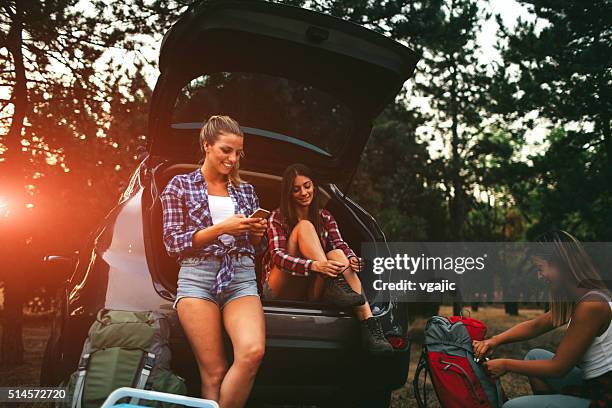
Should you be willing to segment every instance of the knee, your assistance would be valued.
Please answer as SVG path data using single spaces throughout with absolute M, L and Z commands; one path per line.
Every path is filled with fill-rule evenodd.
M 255 368 L 259 367 L 264 355 L 265 351 L 265 344 L 259 344 L 255 343 L 244 347 L 239 351 L 237 353 L 235 357 L 235 362 L 244 365 L 248 367 Z
M 524 360 L 541 360 L 550 359 L 552 353 L 546 350 L 538 348 L 534 348 L 536 349 L 532 349 L 525 355 Z
M 348 262 L 348 258 L 347 260 L 345 253 L 340 249 L 335 249 L 331 250 L 326 253 L 326 258 L 331 259 Z
M 201 385 L 209 387 L 220 387 L 223 380 L 227 372 L 227 367 L 223 366 L 208 368 L 200 368 L 201 376 Z
M 294 228 L 298 233 L 303 231 L 306 230 L 315 230 L 315 227 L 311 221 L 307 219 L 302 219 L 297 222 Z

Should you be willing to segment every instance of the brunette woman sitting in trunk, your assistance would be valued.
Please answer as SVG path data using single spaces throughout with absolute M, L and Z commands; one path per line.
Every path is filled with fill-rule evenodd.
M 342 238 L 337 224 L 332 214 L 321 206 L 319 189 L 310 169 L 303 164 L 293 164 L 286 169 L 283 175 L 281 186 L 280 207 L 272 211 L 269 219 L 268 242 L 268 251 L 264 254 L 263 299 L 303 300 L 318 301 L 344 308 L 353 308 L 356 316 L 361 322 L 362 342 L 366 349 L 373 352 L 385 352 L 392 351 L 392 347 L 385 338 L 380 323 L 372 314 L 370 306 L 362 292 L 361 284 L 358 274 L 362 267 L 360 260 Z

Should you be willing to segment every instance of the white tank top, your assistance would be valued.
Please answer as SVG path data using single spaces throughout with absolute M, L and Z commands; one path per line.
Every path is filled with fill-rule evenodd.
M 609 371 L 612 371 L 612 320 L 607 329 L 602 335 L 595 337 L 592 343 L 585 353 L 579 364 L 583 372 L 583 379 L 589 379 L 594 378 L 604 374 Z M 612 300 L 605 294 L 596 290 L 591 290 L 582 297 L 581 299 L 590 294 L 597 294 L 607 300 L 612 311 Z M 571 318 L 568 323 L 568 327 L 571 322 Z
M 212 222 L 214 224 L 221 222 L 230 217 L 234 214 L 234 205 L 230 196 L 224 196 L 208 195 L 209 202 L 209 206 L 211 214 Z M 235 239 L 231 234 L 223 234 L 218 237 L 225 245 L 232 246 Z

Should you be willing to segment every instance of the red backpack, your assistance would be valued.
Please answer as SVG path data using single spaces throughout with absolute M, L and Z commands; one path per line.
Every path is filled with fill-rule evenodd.
M 483 322 L 467 317 L 454 316 L 447 318 L 439 316 L 433 316 L 428 322 L 425 329 L 425 339 L 421 356 L 418 364 L 413 383 L 414 392 L 419 407 L 426 407 L 427 399 L 425 384 L 428 372 L 439 401 L 443 408 L 464 408 L 468 407 L 489 408 L 501 407 L 506 400 L 499 379 L 495 380 L 488 375 L 483 367 L 475 361 L 472 345 L 472 340 L 484 340 L 487 328 Z M 419 379 L 421 372 L 425 372 L 422 397 L 419 385 Z

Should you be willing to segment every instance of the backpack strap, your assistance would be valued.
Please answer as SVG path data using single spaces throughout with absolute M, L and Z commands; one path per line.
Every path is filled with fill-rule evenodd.
M 502 386 L 501 382 L 502 381 L 498 378 L 495 383 L 497 396 L 498 406 L 499 407 L 501 407 L 507 400 L 507 398 Z
M 427 366 L 426 353 L 425 347 L 423 349 L 415 374 L 413 382 L 413 388 L 416 401 L 419 408 L 425 408 L 427 404 L 427 392 L 426 388 L 427 374 L 429 370 Z M 421 398 L 420 390 L 419 385 L 419 379 L 420 373 L 424 370 L 425 371 L 423 389 L 423 398 Z
M 79 362 L 78 371 L 74 392 L 72 400 L 71 408 L 81 408 L 82 404 L 82 399 L 84 387 L 85 379 L 90 358 L 90 354 L 89 353 L 82 356 Z
M 146 352 L 144 355 L 143 367 L 139 374 L 138 379 L 136 383 L 135 388 L 141 389 L 145 389 L 145 388 L 154 366 L 156 357 L 154 353 Z M 132 397 L 129 404 L 138 405 L 139 398 Z

